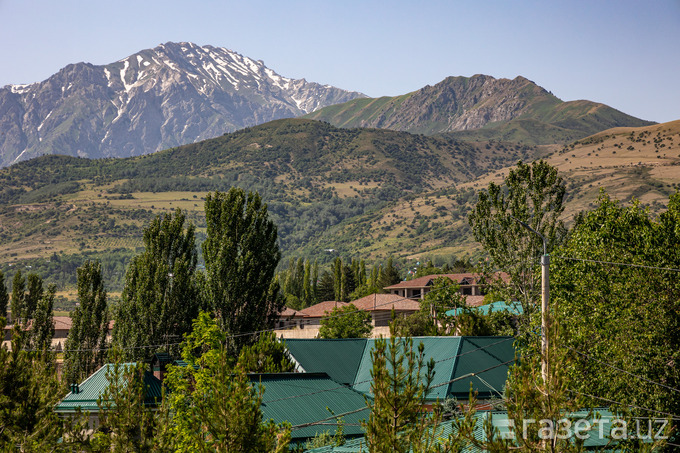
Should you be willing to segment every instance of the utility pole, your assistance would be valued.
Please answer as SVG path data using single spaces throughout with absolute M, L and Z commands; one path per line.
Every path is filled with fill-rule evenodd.
M 511 217 L 525 228 L 539 236 L 542 240 L 543 244 L 543 254 L 541 258 L 542 276 L 542 287 L 541 294 L 542 298 L 541 305 L 541 317 L 542 321 L 541 342 L 541 369 L 543 382 L 547 384 L 549 372 L 549 359 L 548 355 L 549 347 L 549 339 L 548 335 L 549 323 L 549 268 L 550 258 L 547 253 L 546 240 L 544 236 L 532 228 L 524 222 L 512 216 Z

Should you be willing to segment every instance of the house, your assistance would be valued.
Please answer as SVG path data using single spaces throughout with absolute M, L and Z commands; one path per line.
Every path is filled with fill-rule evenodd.
M 321 319 L 327 316 L 335 308 L 340 308 L 349 305 L 345 302 L 337 301 L 325 301 L 298 311 L 304 316 L 304 325 L 309 326 L 320 326 Z
M 89 412 L 88 429 L 85 434 L 92 434 L 99 426 L 99 406 L 97 402 L 104 394 L 110 383 L 108 375 L 114 371 L 115 364 L 106 364 L 79 384 L 73 384 L 69 393 L 55 406 L 54 410 L 60 417 L 67 417 L 75 415 L 79 410 L 82 414 Z M 143 379 L 147 390 L 144 405 L 151 409 L 155 409 L 160 405 L 162 396 L 162 382 L 149 371 L 145 371 Z M 120 366 L 127 368 L 134 367 L 136 363 L 125 363 Z M 122 386 L 127 384 L 123 381 Z
M 454 274 L 437 274 L 425 276 L 402 282 L 383 288 L 393 294 L 408 298 L 421 299 L 429 292 L 435 280 L 440 277 L 446 277 L 460 285 L 460 293 L 465 296 L 467 305 L 473 306 L 477 306 L 482 304 L 484 294 L 484 284 L 480 274 L 476 273 L 456 273 Z M 497 278 L 507 279 L 507 275 L 503 273 L 496 273 Z
M 278 319 L 276 323 L 276 328 L 279 329 L 294 328 L 298 327 L 303 329 L 305 324 L 304 322 L 307 315 L 300 311 L 294 310 L 288 307 L 284 307 L 283 311 L 279 313 Z
M 467 400 L 469 396 L 470 386 L 478 393 L 479 404 L 484 404 L 501 396 L 507 378 L 508 368 L 515 360 L 514 337 L 414 337 L 414 347 L 422 342 L 424 346 L 425 360 L 435 359 L 435 374 L 431 390 L 426 400 L 431 403 L 449 398 L 455 398 L 461 401 Z M 371 376 L 372 364 L 371 353 L 375 345 L 375 339 L 286 339 L 286 347 L 299 372 L 325 373 L 336 382 L 344 384 L 371 398 Z
M 368 409 L 363 394 L 332 379 L 326 373 L 268 373 L 266 374 L 249 374 L 248 377 L 253 384 L 260 384 L 265 387 L 261 407 L 264 421 L 272 419 L 276 424 L 285 421 L 291 424 L 291 445 L 300 444 L 327 430 L 333 435 L 338 425 L 337 415 L 342 417 L 343 431 L 345 438 L 363 437 L 364 432 L 360 425 L 361 420 L 368 418 Z
M 381 327 L 388 326 L 392 319 L 392 312 L 401 315 L 409 315 L 415 313 L 420 309 L 420 305 L 419 301 L 415 301 L 395 294 L 374 294 L 360 298 L 350 303 L 361 310 L 371 313 L 372 317 L 372 325 L 375 327 Z

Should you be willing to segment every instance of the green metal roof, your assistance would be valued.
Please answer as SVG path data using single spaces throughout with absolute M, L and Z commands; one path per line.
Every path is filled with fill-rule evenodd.
M 333 435 L 337 427 L 337 419 L 325 420 L 333 416 L 351 412 L 343 417 L 345 436 L 362 436 L 364 433 L 360 426 L 360 420 L 369 418 L 364 396 L 348 387 L 336 382 L 324 373 L 272 373 L 270 374 L 249 374 L 252 383 L 261 383 L 265 388 L 261 407 L 264 420 L 273 419 L 277 424 L 287 420 L 293 427 L 292 436 L 294 441 L 313 437 L 318 433 L 329 431 Z M 326 420 L 320 424 L 296 428 L 294 426 L 321 421 Z
M 99 412 L 97 401 L 110 385 L 106 375 L 109 369 L 113 373 L 114 364 L 106 364 L 79 384 L 79 393 L 70 392 L 59 402 L 55 408 L 55 412 L 74 412 L 78 407 L 82 411 Z M 161 381 L 156 378 L 149 371 L 145 371 L 144 380 L 147 390 L 145 401 L 145 405 L 152 406 L 156 405 L 161 401 L 162 395 L 162 386 Z M 120 365 L 126 368 L 135 367 L 136 363 L 125 363 Z
M 612 420 L 618 417 L 605 408 L 596 408 L 591 411 L 585 410 L 574 412 L 566 416 L 572 420 L 584 419 L 590 421 L 593 428 L 585 434 L 584 446 L 587 450 L 614 451 L 617 442 L 611 440 Z M 490 419 L 494 428 L 498 430 L 498 436 L 512 438 L 512 433 L 510 428 L 511 422 L 506 411 L 478 411 L 474 434 L 476 439 L 480 441 L 487 440 L 483 426 L 485 421 Z M 356 453 L 368 451 L 365 437 L 348 440 L 343 446 L 338 447 L 328 446 L 307 451 L 312 453 Z M 449 437 L 454 431 L 451 421 L 447 421 L 438 425 L 436 429 L 437 438 L 443 440 Z M 478 453 L 482 451 L 478 448 L 469 446 L 462 451 L 466 453 Z M 593 423 L 594 419 L 599 419 L 598 426 Z M 599 424 L 603 425 L 601 438 Z M 644 439 L 645 442 L 651 442 L 651 439 Z M 518 433 L 521 434 L 521 426 Z
M 337 382 L 349 385 L 353 384 L 366 347 L 367 339 L 286 339 L 285 343 L 288 350 L 305 372 L 324 372 Z
M 490 313 L 497 312 L 508 311 L 509 314 L 514 315 L 520 315 L 524 312 L 520 302 L 517 301 L 513 302 L 498 301 L 476 307 L 467 307 L 466 310 L 472 310 L 483 315 L 489 315 Z M 463 308 L 456 308 L 446 312 L 446 316 L 456 316 L 462 312 Z
M 413 342 L 415 349 L 422 341 L 426 360 L 433 358 L 435 362 L 435 375 L 427 401 L 441 400 L 452 396 L 467 399 L 471 382 L 480 399 L 484 399 L 498 396 L 498 392 L 502 392 L 505 384 L 509 364 L 503 363 L 514 360 L 513 337 L 450 337 L 414 337 Z M 371 352 L 374 348 L 376 339 L 330 340 L 286 340 L 289 352 L 306 372 L 325 372 L 336 381 L 350 384 L 355 390 L 370 396 L 372 362 Z

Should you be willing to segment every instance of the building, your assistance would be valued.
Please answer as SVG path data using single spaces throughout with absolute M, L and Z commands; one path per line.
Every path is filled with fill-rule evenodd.
M 460 293 L 465 296 L 467 305 L 474 306 L 478 306 L 482 304 L 485 293 L 483 280 L 480 274 L 476 273 L 458 273 L 454 274 L 437 274 L 425 276 L 402 282 L 383 288 L 391 293 L 405 298 L 422 299 L 429 292 L 436 279 L 440 277 L 446 277 L 456 283 L 460 286 Z M 507 274 L 503 273 L 496 274 L 497 278 L 507 279 Z

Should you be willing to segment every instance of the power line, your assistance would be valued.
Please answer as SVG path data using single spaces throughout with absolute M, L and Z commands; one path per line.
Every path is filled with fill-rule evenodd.
M 554 258 L 576 261 L 587 262 L 602 264 L 614 265 L 648 269 L 677 272 L 680 272 L 680 268 L 669 268 L 656 266 L 633 264 L 627 263 L 613 262 L 598 260 L 586 259 L 569 257 L 559 256 L 551 256 Z
M 621 406 L 626 406 L 631 408 L 638 409 L 650 412 L 654 412 L 668 416 L 672 419 L 677 421 L 680 420 L 680 416 L 666 412 L 634 405 L 621 402 L 585 393 L 567 389 L 569 392 L 596 399 L 615 404 Z
M 667 389 L 675 392 L 680 393 L 680 389 L 674 388 L 659 382 L 654 381 L 647 378 L 643 376 L 637 375 L 626 370 L 617 367 L 607 362 L 600 360 L 589 355 L 581 352 L 568 346 L 565 347 L 571 350 L 580 355 L 597 362 L 605 365 L 616 370 L 637 378 L 644 381 Z
M 266 404 L 308 396 L 310 396 L 336 390 L 350 388 L 360 384 L 371 382 L 373 378 L 353 383 L 352 386 L 341 385 L 336 387 L 330 388 L 304 394 L 296 395 L 265 401 Z M 514 337 L 508 337 L 496 342 L 470 350 L 460 354 L 435 361 L 435 363 L 439 363 L 458 358 L 477 351 L 485 349 L 510 340 L 514 340 Z M 265 390 L 266 392 L 266 385 Z

